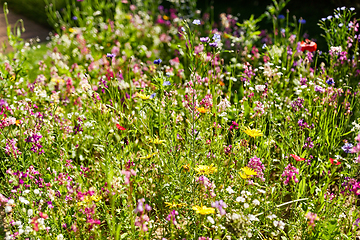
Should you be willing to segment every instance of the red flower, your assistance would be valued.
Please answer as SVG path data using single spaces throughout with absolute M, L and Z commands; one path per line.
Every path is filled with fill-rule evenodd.
M 40 212 L 39 214 L 41 218 L 46 219 L 48 219 L 48 215 L 45 213 Z
M 316 51 L 317 47 L 317 44 L 314 42 L 308 39 L 306 39 L 305 42 L 303 40 L 300 45 L 301 47 L 301 51 L 303 51 L 307 50 L 311 52 L 312 52 Z
M 39 218 L 37 216 L 31 219 L 31 223 L 33 226 L 33 230 L 37 232 L 38 230 L 39 232 L 39 224 L 37 220 Z
M 332 165 L 340 165 L 341 163 L 341 162 L 335 159 L 329 158 L 331 159 L 329 159 Z
M 127 129 L 118 124 L 116 124 L 116 127 L 120 130 L 125 130 Z
M 303 161 L 307 159 L 303 158 L 302 158 L 296 155 L 292 154 L 289 155 L 292 157 L 297 161 Z

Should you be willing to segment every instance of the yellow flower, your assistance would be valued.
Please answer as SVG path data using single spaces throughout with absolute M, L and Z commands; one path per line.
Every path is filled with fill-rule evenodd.
M 197 108 L 198 112 L 203 113 L 205 113 L 209 111 L 209 110 L 203 107 L 199 107 L 201 108 Z
M 202 175 L 203 174 L 210 174 L 216 172 L 217 172 L 217 168 L 214 166 L 213 166 L 214 164 L 209 165 L 211 166 L 204 165 L 200 165 L 193 169 L 197 172 L 197 173 Z
M 150 96 L 140 93 L 137 93 L 137 97 L 141 98 L 142 100 L 146 100 L 150 99 Z
M 146 156 L 140 157 L 140 159 L 149 159 L 153 156 L 159 153 L 155 152 L 151 154 L 149 154 Z
M 263 135 L 260 130 L 255 129 L 251 129 L 248 127 L 246 127 L 244 131 L 245 133 L 251 137 L 255 138 L 259 136 L 263 136 Z
M 186 206 L 186 203 L 176 203 L 173 201 L 172 203 L 168 202 L 165 202 L 166 206 L 170 208 L 170 209 L 173 208 L 180 208 Z
M 257 172 L 252 169 L 248 167 L 245 167 L 241 168 L 242 172 L 240 174 L 241 178 L 246 179 L 251 178 L 253 176 L 257 175 Z
M 150 139 L 149 142 L 152 143 L 157 144 L 161 144 L 165 142 L 165 140 L 160 140 L 157 138 L 153 138 L 155 139 Z
M 163 19 L 165 20 L 169 20 L 169 17 L 165 15 L 163 15 Z
M 125 17 L 126 19 L 131 20 L 132 19 L 132 15 L 129 14 L 125 15 Z
M 215 213 L 215 209 L 213 208 L 209 208 L 205 206 L 203 206 L 201 207 L 196 205 L 191 208 L 196 211 L 196 213 L 204 215 L 211 214 Z

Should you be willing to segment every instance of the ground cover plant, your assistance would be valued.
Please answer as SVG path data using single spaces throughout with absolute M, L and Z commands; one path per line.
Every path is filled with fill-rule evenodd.
M 9 41 L 15 51 L 1 57 L 0 74 L 0 149 L 1 167 L 0 208 L 3 238 L 8 239 L 327 239 L 355 239 L 359 234 L 360 213 L 358 208 L 360 191 L 359 166 L 360 160 L 359 75 L 359 26 L 353 7 L 342 7 L 334 10 L 334 14 L 318 20 L 330 51 L 317 51 L 317 44 L 303 35 L 303 19 L 292 18 L 284 9 L 286 1 L 275 1 L 262 16 L 240 22 L 232 15 L 222 13 L 219 17 L 198 11 L 191 1 L 182 3 L 176 1 L 168 8 L 155 1 L 77 1 L 58 12 L 49 3 L 48 12 L 49 20 L 55 30 L 46 46 L 21 40 L 21 28 L 8 29 Z M 272 21 L 274 29 L 260 30 L 256 25 L 261 21 Z

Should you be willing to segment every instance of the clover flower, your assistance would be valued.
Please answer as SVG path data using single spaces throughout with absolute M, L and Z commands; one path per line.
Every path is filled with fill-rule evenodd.
M 315 221 L 319 221 L 320 220 L 316 213 L 308 212 L 305 216 L 309 221 L 309 226 L 314 227 L 315 225 Z
M 281 178 L 286 177 L 285 181 L 284 179 L 284 184 L 287 185 L 288 185 L 291 180 L 294 180 L 295 183 L 298 183 L 299 180 L 297 179 L 296 174 L 299 174 L 299 170 L 294 166 L 290 163 L 285 167 L 285 168 L 281 176 Z

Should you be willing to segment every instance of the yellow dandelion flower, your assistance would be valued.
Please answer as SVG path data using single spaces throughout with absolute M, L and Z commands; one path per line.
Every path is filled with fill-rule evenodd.
M 196 213 L 203 215 L 211 214 L 215 213 L 215 209 L 210 207 L 211 208 L 209 208 L 205 206 L 203 206 L 201 207 L 196 205 L 191 208 L 196 211 Z
M 149 159 L 155 155 L 159 153 L 155 152 L 151 154 L 149 154 L 146 156 L 141 157 L 138 159 Z
M 149 142 L 151 143 L 158 144 L 162 144 L 166 141 L 164 140 L 160 140 L 157 138 L 153 138 L 155 139 L 150 139 Z
M 211 174 L 215 172 L 217 172 L 217 168 L 213 165 L 215 164 L 211 164 L 210 166 L 204 165 L 200 165 L 193 169 L 197 172 L 197 173 L 201 175 L 206 174 Z
M 103 198 L 100 196 L 94 195 L 90 197 L 91 200 L 97 202 L 101 200 Z
M 245 133 L 251 137 L 255 138 L 259 136 L 263 136 L 263 135 L 260 130 L 255 129 L 251 129 L 248 127 L 247 126 L 244 130 Z
M 167 21 L 168 19 L 169 21 L 169 17 L 165 15 L 164 14 L 163 19 Z
M 242 172 L 240 174 L 241 178 L 246 179 L 251 178 L 253 176 L 257 175 L 257 172 L 252 169 L 248 167 L 245 167 L 241 168 Z
M 199 107 L 201 108 L 197 108 L 197 111 L 201 113 L 207 113 L 209 110 L 203 107 Z
M 137 93 L 137 97 L 141 98 L 142 100 L 146 100 L 150 99 L 150 96 L 140 93 Z
M 165 202 L 167 208 L 168 206 L 170 209 L 173 208 L 180 208 L 186 206 L 186 203 L 176 203 L 173 201 L 172 203 L 168 202 Z

